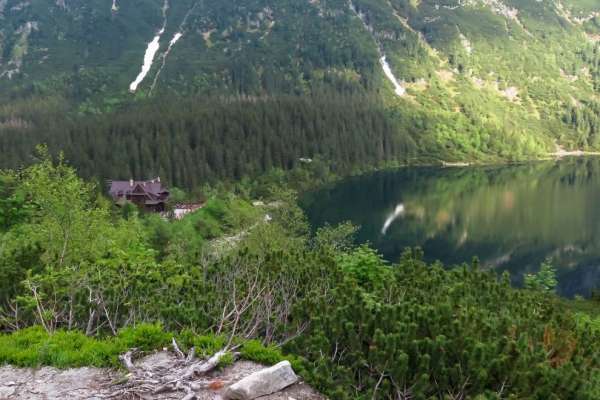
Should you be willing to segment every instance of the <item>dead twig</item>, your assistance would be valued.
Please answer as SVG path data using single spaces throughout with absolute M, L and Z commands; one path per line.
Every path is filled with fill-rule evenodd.
M 119 360 L 123 363 L 125 367 L 128 371 L 132 372 L 136 369 L 132 361 L 132 357 L 134 353 L 138 349 L 133 349 L 131 350 L 130 350 L 124 354 L 119 356 Z
M 172 345 L 176 355 L 181 359 L 185 359 L 186 358 L 185 354 L 181 351 L 174 337 L 172 339 Z

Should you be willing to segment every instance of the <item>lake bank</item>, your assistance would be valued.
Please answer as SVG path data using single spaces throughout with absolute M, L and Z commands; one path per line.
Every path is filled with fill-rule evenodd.
M 600 197 L 600 159 L 580 157 L 552 161 L 448 168 L 420 166 L 383 171 L 348 178 L 304 194 L 300 200 L 314 228 L 349 221 L 361 227 L 357 236 L 358 243 L 369 243 L 383 254 L 386 259 L 395 262 L 405 247 L 423 247 L 427 261 L 439 260 L 450 266 L 469 261 L 477 255 L 485 267 L 512 273 L 514 285 L 521 285 L 524 274 L 535 272 L 546 258 L 551 258 L 559 270 L 559 293 L 568 297 L 579 295 L 588 296 L 600 280 L 600 241 L 594 238 L 600 237 L 600 214 L 595 208 L 596 199 Z

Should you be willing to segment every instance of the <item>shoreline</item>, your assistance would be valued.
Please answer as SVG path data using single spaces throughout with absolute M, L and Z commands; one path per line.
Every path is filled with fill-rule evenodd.
M 385 163 L 381 165 L 357 169 L 349 173 L 341 174 L 335 174 L 320 182 L 303 183 L 292 188 L 300 195 L 312 191 L 318 190 L 332 185 L 344 180 L 381 172 L 398 170 L 408 168 L 430 168 L 453 169 L 464 169 L 482 167 L 497 167 L 523 165 L 525 164 L 560 160 L 564 158 L 573 157 L 591 157 L 600 156 L 600 151 L 591 151 L 577 150 L 569 151 L 560 149 L 559 151 L 548 153 L 534 157 L 517 160 L 500 159 L 453 161 L 448 161 L 423 157 L 415 157 L 405 162 L 397 162 Z
M 547 155 L 558 158 L 569 157 L 574 157 L 595 156 L 599 156 L 600 152 L 591 151 L 577 150 L 568 151 L 564 150 L 560 150 L 553 153 L 550 153 Z

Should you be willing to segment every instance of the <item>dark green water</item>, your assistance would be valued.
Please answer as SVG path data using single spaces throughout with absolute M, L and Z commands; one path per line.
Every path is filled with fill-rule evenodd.
M 523 165 L 468 168 L 410 168 L 348 179 L 331 187 L 306 194 L 301 201 L 313 227 L 350 221 L 361 227 L 356 238 L 359 243 L 369 242 L 391 261 L 396 261 L 406 247 L 421 246 L 428 261 L 439 260 L 448 265 L 471 261 L 477 255 L 484 266 L 500 271 L 510 270 L 515 285 L 521 284 L 523 274 L 537 271 L 541 262 L 549 257 L 558 269 L 559 286 L 556 290 L 563 296 L 589 295 L 592 289 L 600 288 L 600 158 L 577 158 Z

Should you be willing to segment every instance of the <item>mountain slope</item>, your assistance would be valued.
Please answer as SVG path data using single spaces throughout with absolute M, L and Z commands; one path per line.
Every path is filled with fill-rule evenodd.
M 157 101 L 166 97 L 213 97 L 244 96 L 259 99 L 282 95 L 306 96 L 323 91 L 341 94 L 359 93 L 379 100 L 404 133 L 409 132 L 420 153 L 435 159 L 518 159 L 552 152 L 556 145 L 583 148 L 600 148 L 600 126 L 598 92 L 600 88 L 600 5 L 590 0 L 261 0 L 230 1 L 214 0 L 132 0 L 59 0 L 50 4 L 39 0 L 0 0 L 0 97 L 5 105 L 0 110 L 0 128 L 36 125 L 23 109 L 32 110 L 31 99 L 37 100 L 36 114 L 46 112 L 45 103 L 84 115 L 117 112 L 130 103 Z

